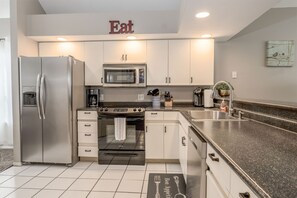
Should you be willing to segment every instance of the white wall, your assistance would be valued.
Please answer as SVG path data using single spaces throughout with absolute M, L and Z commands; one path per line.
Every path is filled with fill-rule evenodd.
M 14 164 L 20 164 L 21 158 L 20 135 L 20 117 L 19 113 L 20 109 L 19 102 L 19 96 L 18 61 L 18 57 L 22 55 L 27 56 L 38 56 L 38 43 L 26 37 L 26 23 L 27 15 L 34 14 L 40 14 L 44 13 L 44 12 L 40 5 L 38 0 L 10 0 L 11 29 L 11 61 L 12 83 L 13 109 L 13 132 L 14 154 Z
M 267 67 L 265 64 L 265 47 L 266 41 L 273 40 L 295 40 L 295 48 L 297 45 L 297 8 L 276 8 L 270 10 L 267 12 L 229 41 L 222 43 L 216 43 L 215 54 L 215 80 L 229 80 L 234 87 L 237 98 L 248 99 L 254 99 L 269 100 L 285 102 L 297 102 L 297 50 L 295 50 L 295 65 L 292 67 Z M 231 71 L 237 71 L 238 77 L 237 79 L 231 79 Z
M 8 0 L 0 0 L 0 18 L 10 18 L 10 5 L 9 7 L 10 1 Z

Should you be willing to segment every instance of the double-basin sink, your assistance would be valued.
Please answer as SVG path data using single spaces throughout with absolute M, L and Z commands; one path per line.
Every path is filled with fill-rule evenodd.
M 192 121 L 199 121 L 208 120 L 225 121 L 235 121 L 242 120 L 229 115 L 227 112 L 223 112 L 211 110 L 204 111 L 202 110 L 188 110 L 187 113 L 190 117 Z

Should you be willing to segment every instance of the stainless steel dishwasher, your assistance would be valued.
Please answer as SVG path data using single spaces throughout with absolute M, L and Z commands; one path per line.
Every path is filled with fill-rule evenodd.
M 187 198 L 205 198 L 206 196 L 206 169 L 207 171 L 206 158 L 207 153 L 206 146 L 206 142 L 198 133 L 194 128 L 190 126 L 188 132 L 188 136 L 189 136 L 188 140 L 187 165 L 187 185 L 186 190 L 187 194 Z

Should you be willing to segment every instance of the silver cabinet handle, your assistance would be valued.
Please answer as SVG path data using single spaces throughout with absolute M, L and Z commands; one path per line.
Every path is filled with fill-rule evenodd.
M 42 75 L 41 80 L 40 90 L 40 94 L 41 106 L 42 118 L 45 119 L 45 100 L 44 95 L 46 94 L 45 91 L 45 77 L 46 76 Z
M 186 146 L 186 143 L 184 141 L 187 139 L 183 136 L 181 140 L 182 145 L 185 146 Z
M 91 136 L 91 134 L 85 134 L 85 136 Z
M 171 83 L 171 77 L 169 77 L 169 83 Z
M 239 193 L 239 197 L 242 198 L 250 198 L 250 194 L 247 192 L 243 193 Z
M 167 76 L 165 79 L 165 83 L 167 83 Z
M 121 60 L 124 61 L 124 54 L 122 54 Z
M 219 162 L 219 158 L 217 158 L 215 157 L 215 153 L 212 153 L 208 154 L 208 155 L 212 161 L 216 161 Z
M 194 139 L 190 138 L 191 143 L 192 143 L 196 150 L 198 150 L 198 148 L 196 144 L 193 140 Z
M 92 124 L 86 124 L 83 126 L 88 127 L 92 126 L 90 125 Z
M 157 115 L 159 113 L 151 113 L 151 115 Z
M 103 83 L 103 77 L 101 77 L 101 83 Z
M 148 131 L 148 127 L 146 125 L 145 129 L 147 133 Z
M 127 61 L 127 53 L 125 56 L 125 61 Z
M 41 119 L 41 115 L 40 104 L 40 74 L 37 75 L 36 86 L 36 98 L 37 108 L 39 119 Z
M 193 83 L 193 77 L 191 77 L 190 82 Z
M 164 127 L 164 131 L 166 134 L 167 130 L 167 127 L 165 125 Z
M 91 112 L 84 112 L 84 114 L 91 114 Z
M 91 150 L 85 150 L 85 152 L 91 152 Z

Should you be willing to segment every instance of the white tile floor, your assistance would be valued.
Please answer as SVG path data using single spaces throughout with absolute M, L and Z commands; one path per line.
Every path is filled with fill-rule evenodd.
M 149 163 L 144 166 L 104 165 L 100 165 L 96 162 L 78 162 L 75 166 L 68 168 L 64 166 L 50 165 L 27 165 L 19 167 L 12 167 L 0 173 L 0 198 L 28 198 L 32 197 L 37 198 L 86 198 L 84 197 L 93 198 L 146 198 L 149 173 L 181 173 L 181 168 L 179 164 Z

